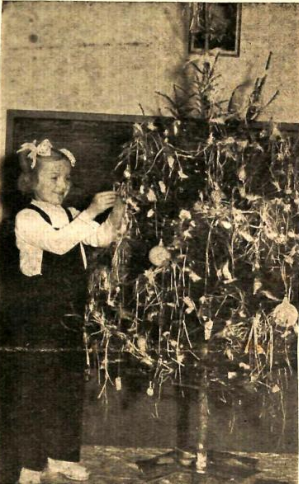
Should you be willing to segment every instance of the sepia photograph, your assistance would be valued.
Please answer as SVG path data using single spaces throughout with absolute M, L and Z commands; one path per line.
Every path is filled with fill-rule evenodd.
M 299 2 L 212 2 L 37 0 L 1 1 L 0 214 L 0 484 L 224 484 L 298 484 L 298 393 L 297 356 L 299 287 Z

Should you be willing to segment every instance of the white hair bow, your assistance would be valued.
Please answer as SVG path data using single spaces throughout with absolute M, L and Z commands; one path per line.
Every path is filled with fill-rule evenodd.
M 38 155 L 45 157 L 49 156 L 50 158 L 51 154 L 52 145 L 48 139 L 46 139 L 36 146 L 36 140 L 33 141 L 33 143 L 26 143 L 22 144 L 20 149 L 16 152 L 19 153 L 25 151 L 29 151 L 28 158 L 32 159 L 31 168 L 34 169 L 36 165 L 36 160 Z M 74 167 L 76 162 L 74 155 L 68 150 L 64 148 L 57 150 L 66 156 L 70 162 L 71 166 Z
M 75 166 L 76 160 L 73 154 L 68 150 L 64 148 L 57 150 L 59 151 L 65 155 L 68 159 L 69 160 L 72 167 L 74 167 Z

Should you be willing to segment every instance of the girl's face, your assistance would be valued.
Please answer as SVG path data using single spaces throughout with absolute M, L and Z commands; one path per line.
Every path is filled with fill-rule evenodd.
M 69 192 L 71 185 L 70 175 L 71 167 L 69 161 L 62 159 L 61 160 L 41 161 L 39 162 L 37 182 L 36 186 L 34 188 L 35 199 L 57 205 L 61 205 L 63 201 Z

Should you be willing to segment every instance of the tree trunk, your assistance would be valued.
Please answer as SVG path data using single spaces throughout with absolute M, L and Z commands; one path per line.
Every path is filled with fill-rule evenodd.
M 208 420 L 208 405 L 207 382 L 207 370 L 204 368 L 200 375 L 199 385 L 198 400 L 198 436 L 196 452 L 196 462 L 195 464 L 197 473 L 205 473 L 207 466 L 207 442 Z

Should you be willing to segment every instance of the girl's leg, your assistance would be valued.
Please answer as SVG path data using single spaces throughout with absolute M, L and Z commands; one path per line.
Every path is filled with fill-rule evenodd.
M 51 365 L 52 371 L 51 386 L 48 386 L 49 398 L 48 398 L 47 439 L 47 447 L 48 453 L 47 457 L 57 460 L 73 462 L 79 462 L 82 437 L 83 411 L 84 395 L 84 356 L 83 352 L 63 352 L 53 355 Z
M 47 454 L 45 446 L 45 422 L 47 417 L 46 406 L 46 389 L 49 370 L 47 355 L 42 353 L 24 353 L 21 355 L 19 369 L 20 399 L 18 407 L 18 416 L 17 423 L 21 464 L 24 468 L 36 471 L 41 471 L 45 468 L 47 461 Z
M 78 466 L 73 468 L 66 463 L 71 462 L 79 462 L 80 456 L 84 393 L 84 353 L 76 353 L 62 352 L 25 354 L 21 361 L 19 372 L 20 386 L 20 397 L 18 425 L 18 434 L 20 447 L 21 463 L 23 467 L 20 478 L 20 484 L 30 482 L 39 482 L 39 475 L 36 481 L 34 476 L 29 475 L 26 469 L 39 472 L 45 469 L 49 458 L 61 461 L 66 461 L 57 466 L 56 471 L 76 480 L 86 480 L 89 474 L 84 467 Z M 51 469 L 55 471 L 55 462 L 52 462 Z

